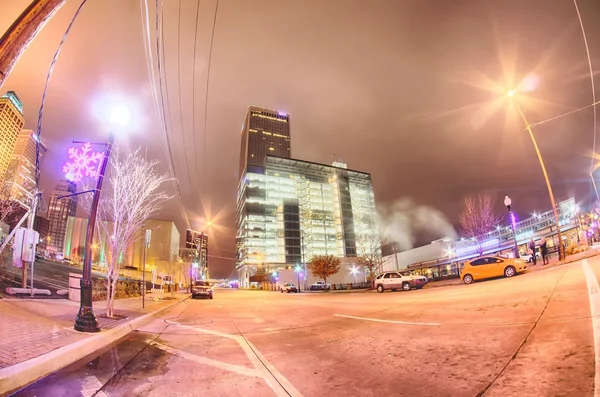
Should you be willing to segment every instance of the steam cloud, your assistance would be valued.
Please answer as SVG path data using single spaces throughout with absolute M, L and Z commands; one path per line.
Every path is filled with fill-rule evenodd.
M 454 228 L 445 216 L 438 210 L 433 207 L 415 204 L 411 199 L 404 198 L 385 208 L 379 207 L 379 220 L 382 230 L 383 235 L 388 241 L 397 243 L 399 250 L 407 250 L 413 248 L 415 241 L 415 236 L 422 234 L 432 235 L 433 236 L 456 238 L 457 234 Z

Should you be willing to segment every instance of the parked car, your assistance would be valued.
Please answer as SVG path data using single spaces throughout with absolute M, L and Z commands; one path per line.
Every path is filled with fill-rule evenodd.
M 296 293 L 298 292 L 298 288 L 292 283 L 285 283 L 280 287 L 281 293 L 285 292 L 289 293 L 292 292 Z
M 529 253 L 525 253 L 520 255 L 520 259 L 521 259 L 527 263 L 532 263 L 533 261 L 533 255 Z M 541 253 L 536 251 L 536 258 L 539 262 L 542 258 L 541 257 Z
M 330 284 L 326 284 L 324 281 L 318 281 L 316 282 L 310 286 L 310 290 L 329 290 L 331 289 L 331 285 Z
M 407 291 L 413 288 L 420 289 L 424 287 L 428 283 L 428 279 L 424 276 L 418 275 L 403 275 L 398 272 L 384 272 L 376 277 L 375 284 L 376 288 L 379 293 L 382 293 L 386 290 L 390 290 L 394 291 L 400 289 Z
M 527 269 L 527 265 L 525 261 L 521 259 L 515 259 L 496 256 L 488 256 L 478 258 L 465 262 L 464 266 L 461 272 L 461 279 L 466 284 L 470 284 L 477 280 L 489 278 L 505 276 L 506 277 L 512 277 L 519 273 L 523 272 Z
M 199 281 L 195 281 L 194 285 L 192 287 L 192 297 L 193 299 L 197 297 L 203 297 L 211 299 L 213 299 L 213 290 L 209 282 L 207 281 L 197 280 Z

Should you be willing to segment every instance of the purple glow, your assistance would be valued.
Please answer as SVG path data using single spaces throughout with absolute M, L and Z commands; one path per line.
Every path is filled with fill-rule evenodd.
M 516 227 L 516 217 L 512 211 L 510 214 L 511 222 L 513 227 Z
M 287 113 L 279 111 L 278 114 L 281 116 L 287 116 Z
M 79 148 L 74 148 L 72 147 L 68 149 L 68 155 L 72 162 L 67 161 L 63 166 L 62 170 L 68 180 L 75 182 L 79 182 L 85 177 L 95 178 L 98 173 L 98 165 L 103 156 L 103 152 L 92 152 L 91 143 L 86 143 Z

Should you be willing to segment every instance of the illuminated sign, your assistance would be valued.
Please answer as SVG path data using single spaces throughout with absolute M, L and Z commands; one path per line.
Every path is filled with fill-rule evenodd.
M 103 156 L 103 152 L 92 152 L 91 143 L 86 143 L 79 148 L 68 148 L 68 155 L 71 160 L 65 163 L 62 170 L 67 179 L 73 182 L 79 182 L 85 177 L 95 178 L 98 174 L 98 166 Z

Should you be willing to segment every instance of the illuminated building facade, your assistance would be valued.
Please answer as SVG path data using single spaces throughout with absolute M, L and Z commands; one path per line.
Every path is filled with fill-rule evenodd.
M 77 207 L 77 196 L 73 196 L 61 199 L 58 197 L 70 194 L 76 192 L 76 186 L 74 182 L 64 180 L 60 180 L 51 196 L 48 207 L 48 213 L 47 217 L 49 222 L 48 235 L 49 239 L 48 243 L 47 250 L 55 255 L 62 254 L 65 246 L 65 239 L 67 228 L 68 218 L 75 216 Z
M 20 133 L 16 142 L 8 169 L 10 175 L 11 197 L 19 203 L 24 208 L 29 208 L 33 199 L 34 189 L 36 185 L 35 177 L 36 171 L 36 157 L 37 135 L 31 130 L 22 130 Z M 40 141 L 40 165 L 47 151 L 46 146 Z
M 8 168 L 21 130 L 24 124 L 23 109 L 23 105 L 15 92 L 10 91 L 0 98 L 0 180 L 3 178 Z
M 239 175 L 241 176 L 246 170 L 254 171 L 259 170 L 266 165 L 266 159 L 267 155 L 285 158 L 291 158 L 290 135 L 290 116 L 285 113 L 253 106 L 249 106 L 242 130 L 242 138 Z
M 375 202 L 370 174 L 347 169 L 342 162 L 331 166 L 288 158 L 266 156 L 265 166 L 246 171 L 240 182 L 237 204 L 237 261 L 238 277 L 242 286 L 247 286 L 249 282 L 275 268 L 306 263 L 315 255 L 333 255 L 339 257 L 354 257 L 362 255 L 356 238 L 367 238 L 377 231 Z
M 208 235 L 205 233 L 189 229 L 186 230 L 186 248 L 181 250 L 180 256 L 185 261 L 191 262 L 195 270 L 194 275 L 198 278 L 208 278 Z

